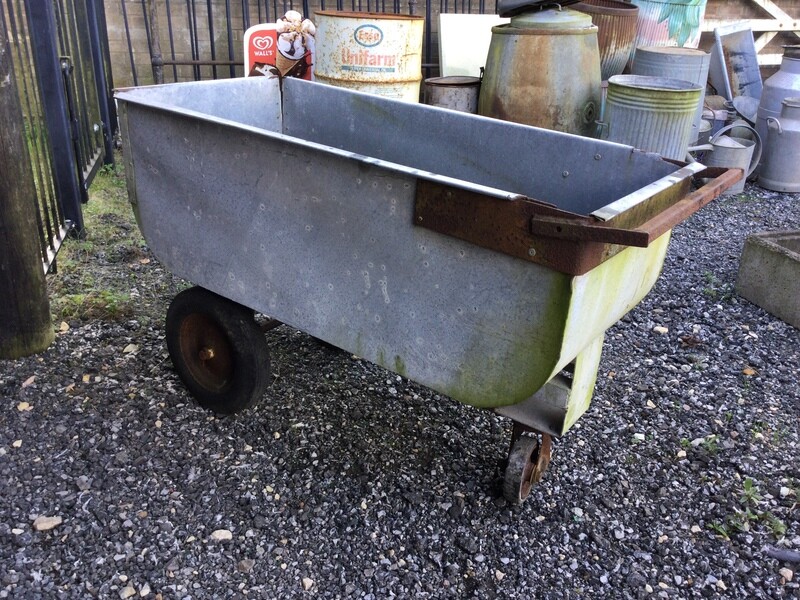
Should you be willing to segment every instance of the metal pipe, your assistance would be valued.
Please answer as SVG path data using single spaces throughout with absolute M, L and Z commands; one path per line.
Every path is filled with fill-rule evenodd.
M 228 55 L 230 60 L 234 60 L 233 35 L 233 29 L 231 15 L 231 4 L 230 0 L 226 0 L 226 21 L 227 31 Z M 231 66 L 229 73 L 231 78 L 235 77 L 235 67 Z
M 243 66 L 243 62 L 234 60 L 179 60 L 164 60 L 163 64 L 168 66 L 179 65 L 186 65 L 198 67 L 201 66 Z
M 164 63 L 160 43 L 160 29 L 158 21 L 157 8 L 155 4 L 155 0 L 147 0 L 143 0 L 143 6 L 145 6 L 145 25 L 148 35 L 148 39 L 154 83 L 159 84 L 164 84 L 163 71 L 163 67 Z
M 99 13 L 104 10 L 101 0 L 88 0 L 86 5 L 87 9 L 87 17 L 93 69 L 95 77 L 95 91 L 103 130 L 104 154 L 104 164 L 114 164 L 114 158 L 112 138 L 113 134 L 113 124 L 110 112 L 110 73 L 106 74 L 105 45 L 101 42 L 107 39 L 107 30 L 100 25 L 101 18 Z
M 197 29 L 196 12 L 194 6 L 194 0 L 186 0 L 188 25 L 190 33 L 190 42 L 192 58 L 195 60 L 199 60 L 199 52 L 197 40 Z M 199 66 L 195 66 L 194 71 L 194 80 L 199 80 L 201 79 Z
M 216 60 L 216 48 L 215 33 L 213 19 L 213 11 L 212 0 L 206 0 L 207 14 L 207 19 L 209 31 L 210 50 L 212 62 Z M 213 79 L 217 79 L 217 66 L 212 64 L 212 69 Z
M 166 8 L 168 27 L 168 33 L 170 48 L 170 54 L 172 59 L 174 60 L 176 56 L 175 53 L 174 36 L 173 32 L 172 17 L 170 5 L 170 0 L 166 0 Z M 173 81 L 178 81 L 177 69 L 173 64 Z

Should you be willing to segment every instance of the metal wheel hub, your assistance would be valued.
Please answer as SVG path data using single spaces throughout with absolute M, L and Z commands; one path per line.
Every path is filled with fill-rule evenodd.
M 233 372 L 233 349 L 224 331 L 214 320 L 203 314 L 193 314 L 184 319 L 180 327 L 180 345 L 182 354 L 186 357 L 187 366 L 196 380 L 207 389 L 213 391 L 218 391 L 224 388 L 231 379 Z

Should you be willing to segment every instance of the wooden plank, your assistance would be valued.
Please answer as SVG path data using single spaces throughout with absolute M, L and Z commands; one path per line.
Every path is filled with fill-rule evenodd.
M 800 31 L 800 20 L 754 19 L 734 19 L 730 20 L 718 19 L 705 19 L 702 24 L 702 31 L 707 32 L 712 32 L 717 28 L 723 27 L 738 23 L 746 22 L 752 31 L 757 32 L 763 32 Z

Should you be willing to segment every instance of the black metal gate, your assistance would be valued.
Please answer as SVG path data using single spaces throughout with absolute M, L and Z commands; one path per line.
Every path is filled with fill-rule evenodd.
M 38 198 L 32 199 L 32 210 L 36 210 L 39 223 L 43 260 L 47 269 L 69 229 L 80 233 L 84 227 L 81 205 L 88 200 L 88 186 L 102 163 L 113 161 L 112 137 L 116 131 L 116 120 L 111 93 L 111 79 L 103 0 L 0 0 L 0 13 L 11 42 L 15 77 L 23 111 L 30 156 L 19 158 L 31 160 Z
M 124 32 L 130 71 L 119 78 L 135 85 L 176 81 L 199 80 L 243 76 L 242 33 L 252 25 L 275 21 L 291 9 L 299 11 L 306 16 L 313 17 L 314 11 L 327 9 L 419 15 L 425 17 L 425 35 L 423 53 L 423 70 L 428 77 L 438 68 L 438 51 L 436 37 L 439 13 L 477 13 L 496 12 L 496 0 L 239 0 L 235 2 L 228 0 L 106 0 L 107 10 L 121 21 Z

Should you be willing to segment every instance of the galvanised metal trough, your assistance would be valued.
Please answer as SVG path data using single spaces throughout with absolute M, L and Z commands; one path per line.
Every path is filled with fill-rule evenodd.
M 142 233 L 153 252 L 171 272 L 197 285 L 177 295 L 168 311 L 166 327 L 168 349 L 180 377 L 202 405 L 226 414 L 249 407 L 262 398 L 270 381 L 267 342 L 254 310 L 291 326 L 467 404 L 497 411 L 515 422 L 504 490 L 511 502 L 521 502 L 549 463 L 551 436 L 564 434 L 590 405 L 605 332 L 645 296 L 659 276 L 672 228 L 740 178 L 741 170 L 708 169 L 698 164 L 683 165 L 625 146 L 429 106 L 402 102 L 302 80 L 257 77 L 126 89 L 117 92 L 129 196 Z M 698 173 L 710 182 L 695 191 Z

